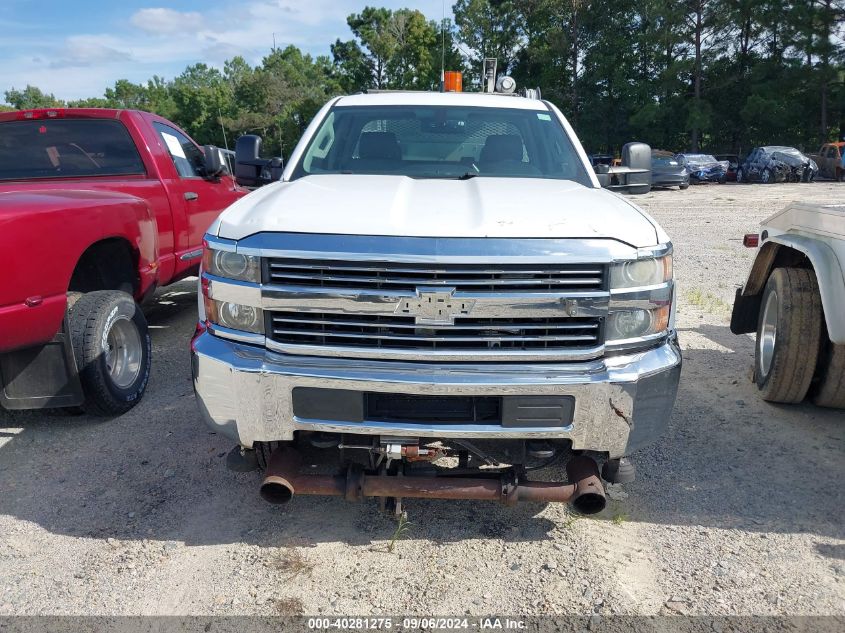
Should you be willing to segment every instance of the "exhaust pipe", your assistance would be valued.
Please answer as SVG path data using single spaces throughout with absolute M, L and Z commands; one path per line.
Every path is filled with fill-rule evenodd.
M 305 475 L 298 473 L 302 458 L 296 450 L 286 447 L 277 450 L 271 455 L 260 491 L 261 497 L 272 504 L 283 504 L 289 502 L 295 494 L 341 496 L 350 501 L 359 501 L 366 497 L 381 497 L 497 501 L 506 505 L 514 505 L 520 501 L 543 502 L 569 502 L 581 514 L 594 514 L 603 510 L 606 504 L 605 494 L 596 462 L 585 456 L 574 456 L 566 466 L 569 483 L 520 480 L 512 473 L 503 475 L 498 478 L 471 477 L 405 477 L 368 475 L 361 469 L 351 465 L 345 475 Z

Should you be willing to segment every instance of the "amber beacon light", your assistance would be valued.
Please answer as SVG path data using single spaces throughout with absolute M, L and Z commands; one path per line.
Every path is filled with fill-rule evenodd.
M 444 76 L 444 91 L 449 92 L 462 92 L 462 73 L 459 71 L 445 71 Z

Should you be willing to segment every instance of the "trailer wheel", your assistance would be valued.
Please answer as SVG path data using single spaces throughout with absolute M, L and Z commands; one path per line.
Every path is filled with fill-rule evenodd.
M 117 291 L 96 291 L 81 295 L 68 310 L 68 317 L 72 344 L 85 399 L 82 408 L 89 414 L 105 416 L 120 415 L 135 406 L 144 394 L 149 379 L 151 364 L 151 341 L 146 320 L 139 307 L 128 293 Z
M 771 402 L 794 403 L 802 401 L 807 394 L 816 366 L 822 333 L 822 310 L 817 281 L 814 272 L 808 268 L 776 268 L 769 278 L 763 293 L 758 321 L 757 338 L 755 349 L 755 381 L 763 399 Z
M 830 343 L 824 352 L 820 362 L 819 383 L 815 385 L 811 396 L 814 403 L 819 406 L 835 408 L 845 408 L 845 345 L 837 345 Z

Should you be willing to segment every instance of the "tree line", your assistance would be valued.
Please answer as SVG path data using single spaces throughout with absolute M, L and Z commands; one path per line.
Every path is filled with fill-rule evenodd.
M 221 70 L 199 62 L 171 80 L 155 76 L 143 85 L 120 79 L 101 96 L 64 103 L 34 86 L 5 91 L 6 102 L 14 109 L 62 106 L 136 108 L 155 112 L 176 122 L 200 142 L 224 145 L 242 133 L 261 133 L 268 151 L 289 153 L 319 107 L 332 96 L 371 88 L 438 90 L 442 69 L 464 71 L 464 90 L 480 90 L 483 58 L 497 57 L 499 72 L 512 75 L 521 87 L 541 87 L 543 96 L 561 108 L 590 152 L 616 152 L 626 141 L 639 140 L 667 150 L 744 151 L 761 144 L 784 144 L 812 150 L 822 141 L 841 138 L 845 130 L 845 0 L 457 0 L 452 7 L 454 20 L 434 20 L 413 9 L 392 10 L 370 6 L 348 17 L 349 37 L 330 44 L 330 55 L 311 56 L 293 46 L 274 48 L 255 67 L 239 56 L 226 62 Z

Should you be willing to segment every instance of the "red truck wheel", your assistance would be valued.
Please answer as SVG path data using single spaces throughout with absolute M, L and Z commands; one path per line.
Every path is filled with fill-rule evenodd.
M 145 317 L 138 306 L 129 294 L 118 291 L 96 291 L 82 295 L 71 307 L 68 312 L 72 343 L 85 398 L 82 408 L 90 414 L 108 416 L 123 414 L 137 404 L 146 389 L 151 367 L 151 342 Z

